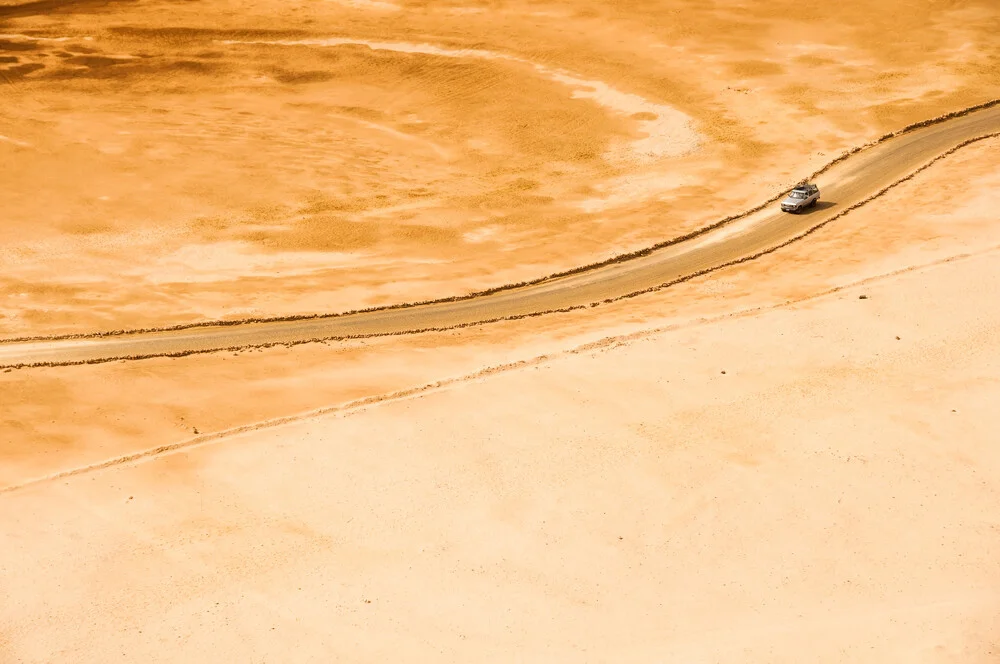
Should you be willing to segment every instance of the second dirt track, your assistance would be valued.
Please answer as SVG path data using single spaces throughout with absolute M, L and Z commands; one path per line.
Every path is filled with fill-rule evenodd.
M 204 325 L 173 329 L 60 338 L 0 342 L 0 367 L 54 366 L 193 354 L 221 350 L 338 339 L 393 335 L 454 328 L 580 308 L 636 295 L 768 253 L 800 238 L 871 199 L 945 155 L 973 141 L 1000 132 L 1000 106 L 991 106 L 907 131 L 855 153 L 826 170 L 816 180 L 822 190 L 824 203 L 805 215 L 787 215 L 776 209 L 747 217 L 748 225 L 735 230 L 722 224 L 705 233 L 632 258 L 481 295 L 337 315 L 220 325 Z

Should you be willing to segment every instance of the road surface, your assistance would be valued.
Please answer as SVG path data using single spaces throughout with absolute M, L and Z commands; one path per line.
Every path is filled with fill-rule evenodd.
M 822 190 L 822 203 L 804 215 L 782 214 L 775 204 L 762 213 L 637 258 L 468 299 L 435 302 L 408 307 L 295 320 L 203 326 L 172 330 L 91 337 L 0 342 L 0 367 L 87 363 L 214 351 L 229 348 L 298 343 L 312 340 L 397 334 L 433 329 L 442 329 L 583 306 L 652 289 L 756 255 L 786 243 L 905 178 L 934 159 L 972 139 L 1000 132 L 1000 106 L 994 106 L 907 132 L 852 155 L 816 179 Z

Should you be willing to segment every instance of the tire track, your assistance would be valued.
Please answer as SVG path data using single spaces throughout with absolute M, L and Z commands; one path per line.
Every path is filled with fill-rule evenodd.
M 521 284 L 510 285 L 460 297 L 335 314 L 179 326 L 167 329 L 120 331 L 84 335 L 0 341 L 0 367 L 58 366 L 157 357 L 176 357 L 205 352 L 438 331 L 576 310 L 611 302 L 664 288 L 729 266 L 756 259 L 799 240 L 904 182 L 940 159 L 973 142 L 1000 134 L 1000 109 L 994 101 L 916 124 L 885 136 L 865 147 L 852 149 L 815 173 L 810 179 L 823 177 L 824 198 L 836 202 L 832 207 L 803 215 L 786 215 L 774 210 L 750 227 L 715 243 L 685 243 L 689 240 L 706 235 L 754 211 L 733 216 L 682 237 L 600 263 Z M 754 209 L 759 211 L 777 199 L 780 194 Z
M 683 323 L 657 327 L 626 334 L 606 337 L 554 353 L 487 367 L 461 376 L 439 380 L 414 387 L 357 399 L 343 403 L 195 436 L 184 440 L 166 444 L 1 487 L 0 494 L 10 493 L 81 475 L 138 463 L 216 443 L 241 435 L 291 424 L 318 417 L 337 414 L 347 416 L 365 411 L 370 408 L 421 397 L 495 375 L 543 364 L 555 359 L 616 347 L 676 330 L 689 329 L 733 319 L 745 318 L 825 298 L 851 289 L 892 279 L 907 274 L 929 271 L 942 266 L 1000 252 L 1000 244 L 977 252 L 967 252 L 869 277 L 773 305 L 753 307 Z

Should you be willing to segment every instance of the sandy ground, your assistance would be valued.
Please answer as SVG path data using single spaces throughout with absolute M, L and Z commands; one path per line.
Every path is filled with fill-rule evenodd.
M 1000 452 L 995 444 L 1000 356 L 997 254 L 856 289 L 804 306 L 649 337 L 612 351 L 577 355 L 411 400 L 393 402 L 349 415 L 313 419 L 142 464 L 74 477 L 2 496 L 0 561 L 6 591 L 0 611 L 10 661 L 383 661 L 401 656 L 416 661 L 511 661 L 830 662 L 995 662 L 1000 651 Z
M 8 486 L 140 451 L 243 425 L 419 387 L 566 350 L 656 328 L 699 325 L 702 321 L 781 305 L 864 280 L 1000 247 L 1000 225 L 996 224 L 997 192 L 1000 188 L 995 159 L 1000 140 L 994 139 L 961 149 L 866 207 L 843 217 L 802 242 L 748 264 L 732 268 L 633 299 L 580 312 L 440 333 L 197 356 L 77 367 L 0 372 L 0 391 L 4 396 L 0 435 L 4 441 L 0 486 Z
M 216 661 L 626 661 L 694 663 L 889 662 L 985 664 L 1000 661 L 1000 308 L 1000 139 L 965 147 L 868 205 L 780 252 L 658 292 L 582 311 L 433 334 L 98 365 L 0 372 L 0 662 Z M 1000 96 L 999 10 L 992 0 L 705 3 L 329 0 L 309 2 L 0 1 L 0 338 L 356 307 L 459 293 L 541 275 L 649 244 L 756 204 L 843 151 L 903 125 Z
M 997 140 L 958 151 L 873 204 L 788 250 L 672 289 L 575 315 L 340 347 L 315 345 L 249 353 L 0 374 L 5 402 L 4 490 L 0 497 L 0 656 L 13 661 L 379 661 L 404 655 L 417 661 L 920 662 L 995 662 L 1000 654 L 1000 454 L 995 443 L 1000 361 L 1000 231 L 997 226 Z M 185 438 L 193 426 L 205 432 L 398 389 L 541 355 L 547 358 L 421 393 L 227 437 L 139 461 L 47 480 L 52 475 Z M 612 334 L 623 337 L 574 350 Z
M 229 2 L 48 2 L 19 4 L 0 2 L 0 196 L 5 203 L 0 231 L 0 337 L 151 326 L 202 320 L 339 310 L 458 294 L 539 276 L 635 249 L 715 220 L 764 200 L 839 153 L 906 124 L 1000 96 L 995 1 L 948 2 L 766 2 L 740 6 L 676 0 L 662 3 L 561 2 L 455 3 L 333 1 L 276 5 L 272 0 Z

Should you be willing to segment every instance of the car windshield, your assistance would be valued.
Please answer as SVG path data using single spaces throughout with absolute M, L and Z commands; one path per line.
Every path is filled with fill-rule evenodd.
M 807 197 L 807 193 L 800 191 L 793 191 L 788 195 L 792 198 L 799 199 L 803 199 Z

